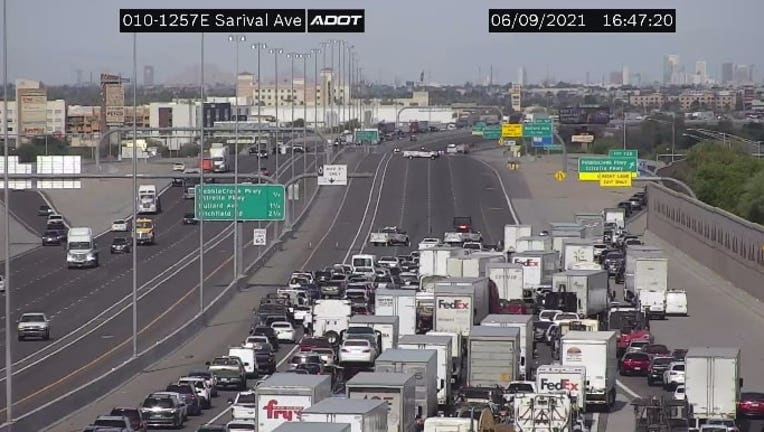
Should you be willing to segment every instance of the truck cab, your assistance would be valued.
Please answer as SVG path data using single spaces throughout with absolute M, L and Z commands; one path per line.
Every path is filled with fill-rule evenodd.
M 161 212 L 161 205 L 156 185 L 140 185 L 138 191 L 137 213 L 142 214 L 157 214 Z
M 137 244 L 141 245 L 150 244 L 154 244 L 155 240 L 155 226 L 152 220 L 148 218 L 137 218 L 135 226 L 135 232 Z
M 99 263 L 97 246 L 91 228 L 87 227 L 76 227 L 69 230 L 67 238 L 67 255 L 66 253 L 67 265 L 70 268 L 98 267 Z
M 374 270 L 377 266 L 377 259 L 376 255 L 364 254 L 357 255 L 353 255 L 351 259 L 351 265 L 353 273 L 372 274 L 374 273 Z

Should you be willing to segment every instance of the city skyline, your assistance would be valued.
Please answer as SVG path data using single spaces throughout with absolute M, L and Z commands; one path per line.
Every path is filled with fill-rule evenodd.
M 366 33 L 349 35 L 247 34 L 249 40 L 300 52 L 319 46 L 321 41 L 338 37 L 356 46 L 366 79 L 372 82 L 392 83 L 418 80 L 421 71 L 426 71 L 426 82 L 449 84 L 486 81 L 492 68 L 493 83 L 516 82 L 518 68 L 525 67 L 527 83 L 538 83 L 550 77 L 566 82 L 586 82 L 587 74 L 596 82 L 611 71 L 626 65 L 633 74 L 640 73 L 643 83 L 662 81 L 661 70 L 664 56 L 674 52 L 687 61 L 687 70 L 694 70 L 694 61 L 706 61 L 709 76 L 720 81 L 723 63 L 755 65 L 762 63 L 756 41 L 764 38 L 764 30 L 756 25 L 755 18 L 764 12 L 764 4 L 729 4 L 722 8 L 710 0 L 677 0 L 672 6 L 677 8 L 677 34 L 488 34 L 487 29 L 487 9 L 507 5 L 491 0 L 477 7 L 432 8 L 428 5 L 392 0 L 384 5 L 368 1 L 353 5 L 366 8 Z M 201 0 L 165 0 L 159 3 L 146 0 L 99 2 L 72 0 L 64 4 L 50 0 L 9 4 L 9 78 L 38 79 L 51 85 L 83 81 L 92 74 L 97 77 L 101 72 L 123 73 L 131 71 L 131 34 L 118 34 L 117 15 L 120 7 L 202 8 L 211 5 Z M 145 65 L 154 66 L 154 83 L 165 83 L 176 74 L 199 64 L 199 35 L 140 34 L 138 38 L 139 83 Z M 233 75 L 233 53 L 226 34 L 207 34 L 206 61 Z M 512 7 L 569 7 L 569 1 L 549 0 L 540 5 L 532 1 L 515 2 Z M 241 48 L 241 70 L 254 70 L 255 56 L 248 48 L 248 43 Z M 603 0 L 577 2 L 579 8 L 613 7 L 612 2 Z M 226 0 L 224 8 L 254 8 L 253 4 L 243 0 Z M 258 8 L 285 7 L 283 3 L 270 0 L 257 3 Z M 320 7 L 340 8 L 349 6 L 338 0 L 326 0 Z M 310 2 L 289 1 L 287 7 L 311 7 Z M 272 62 L 263 62 L 263 76 L 272 75 Z M 666 7 L 660 1 L 651 0 L 639 7 Z M 719 33 L 718 22 L 737 22 Z M 454 27 L 462 30 L 456 39 L 449 33 Z M 49 13 L 39 14 L 41 6 Z M 437 18 L 423 21 L 422 16 Z

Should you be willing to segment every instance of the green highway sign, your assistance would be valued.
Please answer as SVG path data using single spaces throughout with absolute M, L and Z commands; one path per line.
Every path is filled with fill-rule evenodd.
M 553 133 L 552 119 L 542 119 L 529 123 L 525 123 L 523 126 L 523 135 L 526 137 L 551 137 Z
M 486 125 L 483 129 L 483 139 L 497 139 L 501 138 L 501 125 Z
M 578 158 L 578 172 L 583 173 L 620 172 L 637 172 L 637 161 L 633 158 Z
M 558 144 L 551 144 L 553 145 L 549 145 L 541 147 L 539 147 L 543 150 L 555 150 L 559 151 L 562 150 L 562 145 Z
M 278 184 L 238 184 L 238 220 L 247 221 L 283 221 L 285 217 L 285 186 Z M 195 218 L 210 221 L 234 221 L 234 207 L 236 190 L 234 184 L 207 184 L 195 186 Z
M 362 130 L 356 130 L 354 133 L 354 141 L 357 143 L 361 143 L 365 142 L 369 143 L 376 144 L 380 141 L 379 138 L 379 131 L 376 129 L 364 129 Z
M 624 150 L 611 149 L 609 152 L 609 158 L 629 158 L 638 159 L 638 150 L 634 149 Z

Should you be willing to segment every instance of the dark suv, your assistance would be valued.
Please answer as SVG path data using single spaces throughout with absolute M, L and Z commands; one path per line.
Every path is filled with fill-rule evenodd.
M 648 371 L 647 376 L 647 382 L 650 387 L 657 384 L 662 384 L 663 380 L 663 375 L 669 366 L 671 362 L 675 361 L 675 359 L 669 356 L 657 356 L 652 358 Z
M 67 236 L 66 231 L 55 229 L 47 229 L 41 237 L 42 243 L 43 246 L 52 245 L 60 245 L 66 241 Z
M 177 429 L 182 427 L 185 420 L 182 406 L 176 404 L 177 399 L 168 395 L 168 396 L 151 395 L 145 399 L 140 409 L 142 418 L 146 425 L 150 427 L 157 426 L 171 426 Z

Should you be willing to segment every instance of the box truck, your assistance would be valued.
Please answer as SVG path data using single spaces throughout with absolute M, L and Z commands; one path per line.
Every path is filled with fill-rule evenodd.
M 603 210 L 603 216 L 606 224 L 613 223 L 621 230 L 625 228 L 625 209 L 621 208 L 607 208 Z
M 518 238 L 529 237 L 532 235 L 532 225 L 521 225 L 509 224 L 504 226 L 504 230 L 503 253 L 512 253 L 516 252 Z
M 551 278 L 552 274 L 557 272 L 559 265 L 559 254 L 554 251 L 528 251 L 514 254 L 511 259 L 512 263 L 523 265 L 524 269 L 523 276 L 523 281 L 524 289 L 532 290 L 540 286 L 551 283 Z
M 486 269 L 489 264 L 502 263 L 506 263 L 506 256 L 501 253 L 495 252 L 474 252 L 466 257 L 463 263 L 462 277 L 487 277 Z
M 517 379 L 519 374 L 520 340 L 520 330 L 516 328 L 502 327 L 475 326 L 470 333 L 468 340 L 468 366 L 466 383 L 468 387 L 493 387 L 498 386 L 505 388 L 513 381 Z
M 342 422 L 331 424 L 327 424 L 323 422 L 312 422 L 300 421 L 296 422 L 284 423 L 277 427 L 273 432 L 351 432 L 351 424 Z M 245 422 L 240 425 L 234 421 L 226 425 L 226 431 L 249 431 L 251 426 Z
M 391 316 L 376 314 L 378 315 L 355 315 L 350 318 L 349 323 L 349 327 L 369 327 L 380 333 L 381 339 L 381 350 L 393 349 L 397 347 L 399 336 L 399 316 Z
M 452 332 L 440 332 L 433 330 L 426 333 L 427 336 L 446 336 L 451 338 L 452 342 L 451 346 L 452 360 L 452 374 L 451 383 L 454 384 L 461 382 L 464 361 L 465 341 L 460 333 Z
M 438 404 L 441 409 L 446 409 L 450 406 L 451 390 L 451 380 L 453 371 L 452 352 L 452 338 L 448 336 L 418 335 L 405 335 L 399 341 L 398 348 L 403 349 L 426 350 L 435 350 L 437 353 L 437 396 Z
M 740 348 L 700 347 L 690 347 L 685 357 L 685 393 L 696 428 L 709 419 L 735 419 L 742 383 L 740 372 Z
M 303 410 L 331 395 L 331 377 L 327 375 L 301 375 L 285 373 L 276 373 L 264 380 L 257 388 L 256 394 L 257 398 L 257 423 L 259 432 L 272 432 L 276 427 L 285 422 L 298 422 Z
M 585 367 L 579 366 L 545 365 L 540 365 L 536 371 L 536 388 L 538 393 L 548 393 L 567 392 L 580 412 L 583 413 L 586 409 L 586 371 Z
M 520 340 L 519 375 L 521 379 L 528 380 L 533 374 L 535 367 L 533 343 L 533 334 L 534 336 L 533 325 L 534 319 L 533 315 L 497 314 L 490 314 L 480 322 L 480 326 L 516 328 L 520 330 Z
M 616 385 L 617 361 L 616 353 L 617 333 L 613 331 L 599 331 L 595 332 L 571 331 L 561 338 L 561 345 L 560 354 L 563 366 L 583 366 L 586 371 L 586 405 L 600 405 L 609 410 L 613 407 L 616 395 Z
M 589 239 L 593 239 L 597 241 L 601 241 L 604 234 L 604 223 L 605 223 L 603 215 L 598 213 L 577 213 L 575 216 L 575 222 L 580 225 L 584 226 L 585 229 L 584 234 L 584 238 Z
M 443 281 L 437 282 L 435 287 L 433 329 L 440 332 L 454 332 L 466 337 L 469 333 L 471 327 L 478 324 L 489 312 L 488 278 L 450 278 Z
M 463 275 L 464 262 L 467 260 L 467 257 L 448 257 L 446 267 L 446 277 L 462 277 Z
M 461 248 L 442 246 L 438 246 L 420 251 L 419 266 L 419 272 L 420 276 L 429 275 L 433 275 L 448 276 L 448 271 L 447 263 L 449 257 L 458 257 L 465 256 L 467 252 Z
M 340 340 L 340 336 L 343 331 L 347 329 L 352 310 L 350 301 L 346 300 L 332 299 L 326 299 L 324 300 L 317 300 L 313 308 L 313 335 L 318 337 L 321 336 L 325 337 L 333 344 L 338 344 Z
M 528 236 L 526 237 L 522 237 L 517 239 L 516 253 L 520 253 L 528 251 L 543 251 L 552 250 L 552 241 L 551 237 L 547 236 Z
M 436 414 L 438 408 L 437 389 L 437 350 L 401 349 L 385 350 L 375 361 L 375 372 L 384 373 L 412 373 L 415 377 L 415 396 L 417 416 L 425 418 Z
M 490 263 L 486 265 L 486 276 L 497 285 L 498 293 L 500 298 L 506 300 L 522 299 L 532 297 L 531 292 L 524 292 L 523 279 L 524 270 L 523 265 L 512 263 Z
M 585 317 L 592 317 L 603 316 L 607 311 L 609 303 L 609 279 L 608 272 L 603 270 L 569 270 L 561 273 L 554 274 L 552 278 L 552 291 L 572 293 L 576 294 L 576 312 Z
M 416 311 L 416 291 L 412 290 L 407 290 L 377 289 L 375 293 L 375 314 L 386 316 L 397 316 L 399 319 L 398 329 L 399 335 L 416 334 L 416 326 L 417 322 Z
M 563 394 L 520 393 L 514 396 L 512 408 L 514 423 L 517 431 L 572 432 L 575 418 L 572 402 L 569 397 Z
M 378 400 L 350 399 L 335 397 L 331 397 L 323 400 L 306 409 L 302 413 L 302 422 L 331 423 L 350 424 L 350 432 L 388 432 L 387 424 L 388 408 L 386 401 Z
M 360 399 L 383 400 L 388 404 L 387 432 L 414 432 L 416 427 L 415 378 L 413 374 L 407 373 L 391 373 L 359 372 L 345 384 L 347 399 Z
M 574 264 L 584 262 L 591 263 L 595 263 L 594 250 L 594 241 L 583 239 L 564 239 L 562 247 L 562 257 L 561 261 L 563 270 L 571 269 Z

